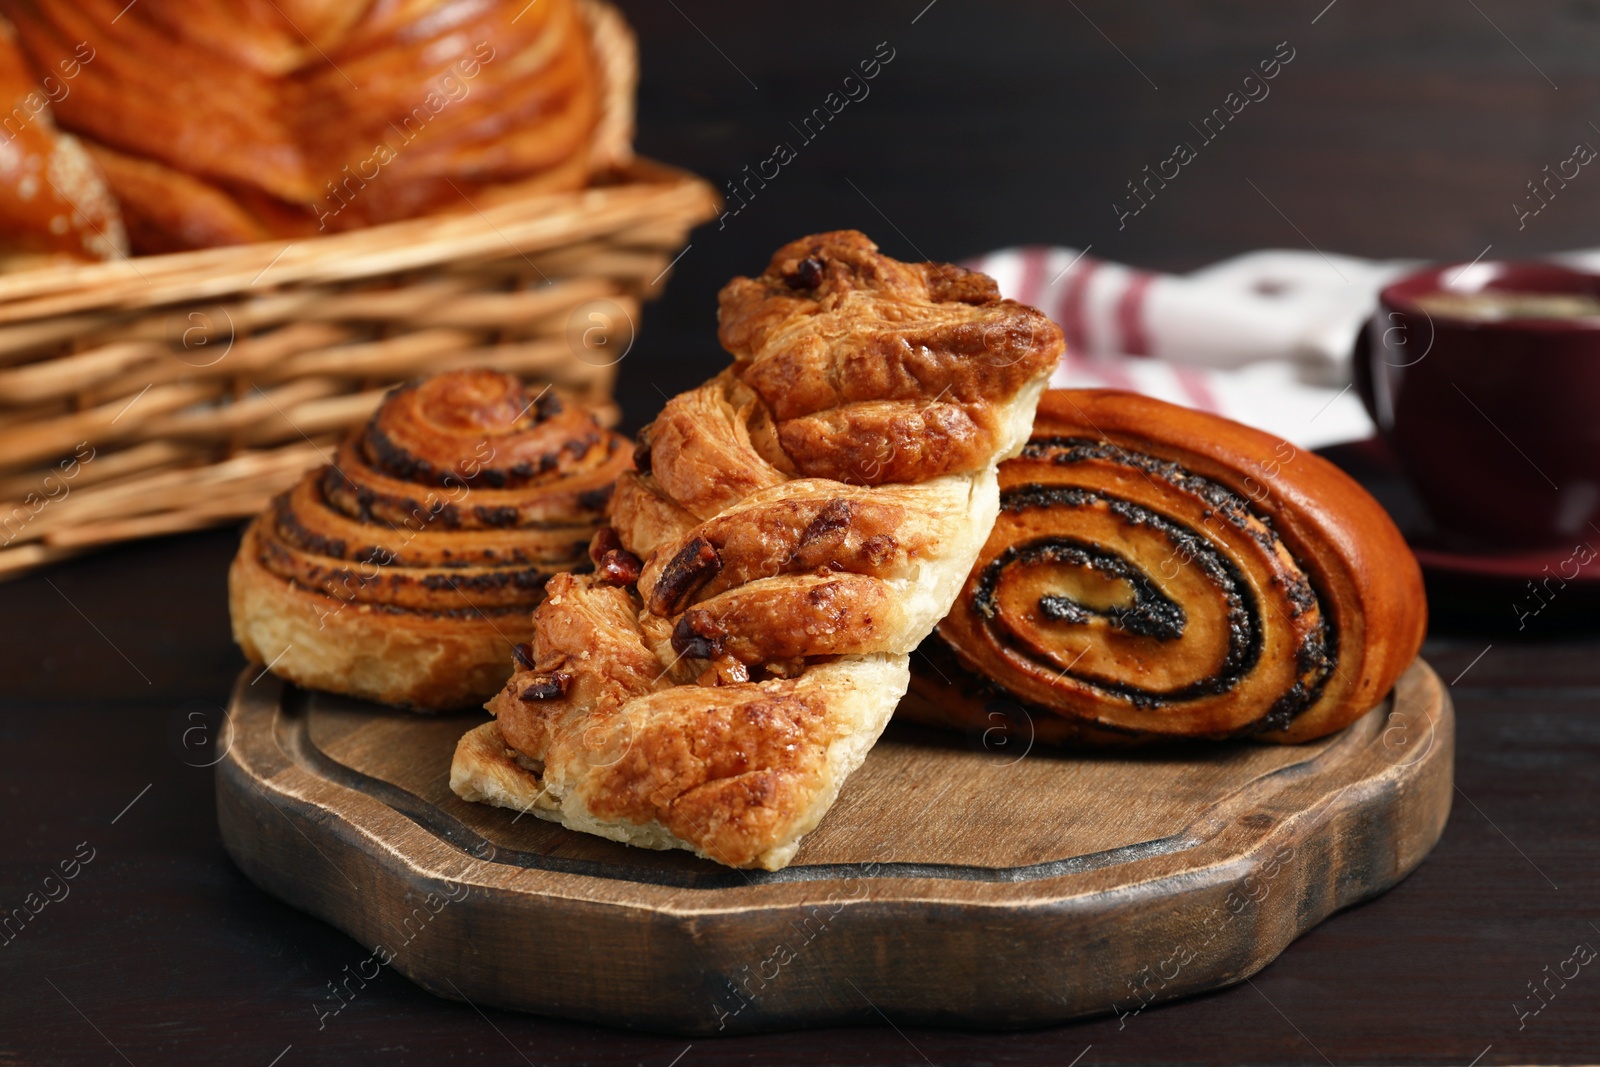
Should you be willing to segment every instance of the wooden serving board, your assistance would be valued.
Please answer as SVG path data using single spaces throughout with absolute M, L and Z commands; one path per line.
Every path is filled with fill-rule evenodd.
M 874 1021 L 1015 1028 L 1143 1006 L 1237 982 L 1271 962 L 1293 939 L 1335 911 L 1386 890 L 1419 864 L 1441 834 L 1451 802 L 1454 731 L 1450 700 L 1433 670 L 1418 660 L 1385 702 L 1340 735 L 1297 748 L 1233 743 L 1114 754 L 1066 752 L 891 726 L 789 868 L 777 873 L 732 871 L 684 853 L 633 849 L 509 811 L 459 801 L 446 784 L 455 740 L 482 716 L 422 717 L 242 675 L 233 699 L 217 781 L 219 824 L 230 855 L 265 890 L 335 925 L 374 951 L 367 979 L 385 962 L 439 996 L 615 1025 L 695 1035 Z

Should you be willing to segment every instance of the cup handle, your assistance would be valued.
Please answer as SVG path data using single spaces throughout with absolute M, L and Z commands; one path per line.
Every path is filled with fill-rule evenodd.
M 1375 425 L 1379 424 L 1375 397 L 1372 361 L 1372 319 L 1362 325 L 1355 339 L 1352 351 L 1351 366 L 1352 383 L 1365 408 Z

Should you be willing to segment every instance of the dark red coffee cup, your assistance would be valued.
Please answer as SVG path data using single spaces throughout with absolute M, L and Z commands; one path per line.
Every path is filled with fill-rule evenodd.
M 1441 311 L 1433 294 L 1454 294 L 1448 301 L 1478 293 L 1477 300 L 1516 300 L 1494 294 L 1568 294 L 1600 301 L 1600 275 L 1542 262 L 1483 262 L 1430 268 L 1402 278 L 1380 292 L 1379 307 L 1355 352 L 1354 380 L 1363 401 L 1439 527 L 1462 546 L 1512 548 L 1556 547 L 1600 536 L 1600 316 L 1475 318 L 1453 309 Z

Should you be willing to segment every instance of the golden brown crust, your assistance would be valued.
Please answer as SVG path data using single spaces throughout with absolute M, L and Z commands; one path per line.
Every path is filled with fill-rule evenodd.
M 720 294 L 719 338 L 737 360 L 733 372 L 770 410 L 781 446 L 799 474 L 862 484 L 881 484 L 974 469 L 1005 439 L 1007 428 L 996 416 L 994 397 L 1013 395 L 1053 367 L 1065 349 L 1060 330 L 1037 310 L 1000 297 L 991 278 L 947 264 L 903 263 L 881 254 L 870 240 L 856 231 L 838 231 L 795 240 L 778 251 L 762 276 L 732 280 Z M 861 442 L 882 443 L 883 455 L 861 457 Z
M 494 703 L 501 717 L 463 735 L 452 761 L 451 788 L 461 797 L 527 812 L 643 848 L 691 847 L 702 856 L 730 866 L 780 868 L 795 854 L 799 837 L 814 827 L 833 801 L 844 778 L 876 738 L 887 716 L 876 711 L 888 694 L 905 688 L 905 664 L 877 656 L 816 666 L 795 680 L 776 679 L 718 690 L 719 699 L 707 701 L 704 688 L 661 684 L 630 700 L 625 707 L 577 705 L 554 694 L 538 700 L 540 673 L 521 674 Z M 507 730 L 511 691 L 528 681 L 529 703 L 540 707 Z M 531 723 L 547 758 L 535 761 L 508 743 Z
M 469 210 L 468 201 L 500 189 L 573 189 L 588 180 L 589 143 L 600 120 L 601 79 L 579 1 L 431 0 L 404 4 L 310 0 L 243 0 L 223 7 L 201 0 L 135 4 L 82 0 L 69 4 L 0 0 L 36 72 L 53 71 L 63 58 L 75 69 L 57 107 L 62 126 L 116 153 L 117 187 L 130 197 L 137 249 L 155 251 L 255 239 L 252 230 L 279 237 L 340 230 L 442 210 Z
M 497 723 L 491 720 L 466 733 L 459 741 L 452 763 L 450 780 L 452 789 L 465 800 L 488 803 L 549 819 L 559 815 L 559 806 L 544 788 L 539 774 L 518 762 L 515 754 L 504 742 Z
M 641 638 L 633 596 L 622 588 L 603 584 L 590 577 L 563 573 L 550 579 L 546 610 L 533 614 L 532 658 L 486 706 L 499 720 L 506 743 L 535 760 L 544 761 L 551 745 L 576 725 L 580 734 L 607 727 L 627 702 L 666 684 L 660 663 Z
M 694 529 L 698 522 L 695 516 L 665 494 L 651 475 L 629 470 L 619 477 L 611 504 L 611 524 L 622 540 L 636 555 L 649 556 L 662 542 L 684 536 Z
M 759 400 L 734 377 L 732 371 L 726 371 L 707 384 L 672 398 L 641 436 L 641 450 L 648 450 L 648 471 L 662 495 L 700 520 L 710 519 L 755 492 L 787 481 L 786 473 L 763 456 L 751 432 L 751 424 L 764 414 Z
M 868 574 L 833 573 L 824 567 L 820 573 L 790 575 L 752 582 L 703 601 L 681 614 L 671 637 L 675 651 L 710 662 L 726 653 L 750 668 L 812 657 L 871 653 L 896 646 L 906 625 L 892 585 Z
M 1419 650 L 1427 619 L 1419 569 L 1391 520 L 1367 493 L 1326 460 L 1234 422 L 1141 396 L 1105 390 L 1064 390 L 1045 394 L 1028 450 L 1001 467 L 1002 515 L 939 636 L 965 665 L 1026 704 L 1037 721 L 1060 715 L 1091 728 L 1064 735 L 1093 740 L 1103 731 L 1161 738 L 1250 736 L 1282 743 L 1312 739 L 1342 728 L 1376 704 Z M 953 701 L 971 718 L 974 701 Z
M 677 687 L 646 696 L 634 713 L 650 727 L 636 731 L 625 754 L 616 762 L 598 768 L 588 791 L 590 811 L 597 819 L 638 823 L 659 822 L 677 837 L 692 841 L 713 857 L 736 866 L 748 865 L 788 831 L 784 824 L 807 805 L 820 784 L 827 756 L 826 744 L 837 724 L 830 722 L 826 694 L 796 680 L 775 680 L 727 688 L 728 697 L 708 705 L 697 687 Z
M 994 463 L 1021 443 L 1044 378 L 1061 351 L 1060 332 L 1035 312 L 999 301 L 989 280 L 950 268 L 895 263 L 859 234 L 844 232 L 805 239 L 829 292 L 797 295 L 761 280 L 738 280 L 724 290 L 724 340 L 739 362 L 713 380 L 673 399 L 641 436 L 636 471 L 621 478 L 612 514 L 616 545 L 601 555 L 619 578 L 558 576 L 534 616 L 533 656 L 488 707 L 498 716 L 502 735 L 557 805 L 550 813 L 568 826 L 649 847 L 686 847 L 726 865 L 777 868 L 785 865 L 879 734 L 907 682 L 906 656 L 947 609 L 995 513 Z M 838 457 L 872 455 L 881 443 L 870 421 L 846 418 L 829 432 L 817 420 L 882 403 L 904 422 L 955 394 L 975 429 L 969 436 L 892 459 L 862 476 L 837 468 Z M 826 336 L 828 351 L 796 372 L 796 389 L 812 374 L 833 374 L 832 392 L 812 393 L 786 423 L 761 390 L 777 388 L 789 350 L 808 352 Z M 1009 368 L 967 368 L 984 357 L 969 345 L 971 329 L 1037 319 L 1042 325 Z M 512 794 L 474 778 L 474 766 L 492 777 L 495 764 L 465 739 L 451 778 L 458 794 L 509 804 Z M 788 438 L 810 419 L 816 440 L 798 448 Z M 903 359 L 885 354 L 909 336 L 921 347 Z M 897 361 L 882 374 L 849 364 Z M 758 334 L 776 346 L 758 353 L 747 346 Z M 872 342 L 853 352 L 844 334 Z M 919 390 L 912 363 L 929 377 Z M 807 476 L 808 464 L 831 476 Z
M 511 670 L 512 647 L 529 636 L 528 612 L 541 600 L 549 576 L 581 566 L 611 485 L 630 462 L 626 439 L 600 427 L 592 415 L 547 393 L 536 396 L 509 374 L 468 369 L 410 383 L 393 391 L 366 426 L 346 440 L 331 466 L 315 471 L 273 502 L 246 537 L 235 565 L 234 628 L 247 654 L 297 683 L 421 709 L 457 707 L 479 702 L 499 688 Z M 425 650 L 429 640 L 440 644 L 437 654 Z M 455 664 L 454 684 L 442 676 Z
M 64 99 L 71 88 L 53 62 L 37 78 L 19 50 L 11 26 L 0 19 L 0 255 L 18 264 L 28 264 L 36 257 L 66 261 L 110 259 L 128 253 L 121 214 L 101 172 L 78 140 L 58 130 L 50 101 Z M 75 65 L 70 48 L 60 58 Z
M 129 155 L 90 141 L 85 147 L 101 171 L 124 216 L 130 245 L 146 255 L 209 247 L 242 244 L 269 239 L 273 232 L 234 198 L 213 185 L 158 162 Z
M 826 766 L 828 733 L 835 728 L 816 683 L 777 680 L 718 688 L 714 701 L 701 686 L 673 686 L 660 662 L 644 643 L 634 594 L 591 577 L 563 574 L 551 579 L 547 606 L 534 614 L 534 662 L 490 701 L 504 743 L 538 769 L 543 786 L 561 794 L 578 788 L 587 799 L 587 816 L 598 820 L 660 826 L 720 861 L 742 867 L 756 862 L 771 848 L 781 822 L 804 808 Z
M 823 477 L 854 484 L 879 484 L 913 480 L 920 471 L 950 472 L 968 469 L 976 455 L 988 454 L 1004 429 L 991 411 L 937 401 L 914 406 L 901 401 L 853 403 L 847 406 L 786 420 L 777 426 L 782 446 L 798 468 L 815 477 Z M 874 442 L 874 449 L 864 454 L 858 447 L 841 446 L 845 441 Z
M 471 707 L 502 686 L 508 671 L 508 644 L 527 640 L 530 629 L 526 611 L 434 613 L 390 610 L 373 603 L 342 603 L 314 590 L 287 581 L 261 564 L 258 537 L 263 518 L 250 525 L 229 571 L 229 599 L 234 639 L 251 663 L 271 665 L 272 672 L 304 687 L 340 692 L 381 703 L 423 711 Z
M 777 489 L 753 494 L 735 508 L 652 546 L 638 582 L 653 614 L 673 616 L 695 603 L 764 577 L 833 570 L 884 578 L 903 575 L 912 558 L 931 549 L 940 532 L 931 525 L 916 524 L 915 500 L 889 486 L 874 495 L 838 496 L 835 482 L 796 479 Z M 711 563 L 697 570 L 697 561 L 708 552 Z

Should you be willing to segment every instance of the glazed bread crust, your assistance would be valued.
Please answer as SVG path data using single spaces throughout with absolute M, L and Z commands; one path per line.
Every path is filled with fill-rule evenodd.
M 62 89 L 60 78 L 68 71 L 80 72 L 84 45 L 62 51 L 36 75 L 19 48 L 13 28 L 0 18 L 0 155 L 0 268 L 18 270 L 46 263 L 112 259 L 127 254 L 128 244 L 121 212 L 91 154 L 79 140 L 59 129 L 40 77 L 60 96 Z
M 1164 739 L 1249 737 L 1276 742 L 1306 741 L 1341 729 L 1379 702 L 1419 651 L 1427 620 L 1420 570 L 1396 527 L 1376 501 L 1332 463 L 1263 432 L 1148 397 L 1107 390 L 1059 390 L 1045 394 L 1028 448 L 1001 467 L 1001 516 L 936 639 L 984 684 L 963 683 L 964 697 L 924 679 L 902 713 L 916 721 L 992 726 L 989 715 L 1029 714 L 1042 739 L 1115 744 Z
M 0 12 L 15 24 L 19 43 L 36 76 L 61 75 L 63 61 L 71 61 L 70 92 L 61 93 L 54 109 L 61 127 L 88 143 L 126 219 L 136 252 L 157 253 L 338 231 L 445 210 L 462 211 L 509 193 L 578 189 L 588 181 L 597 146 L 604 86 L 591 35 L 618 33 L 612 21 L 577 0 L 415 0 L 403 3 L 311 0 L 149 0 L 131 5 L 113 0 L 0 0 Z

